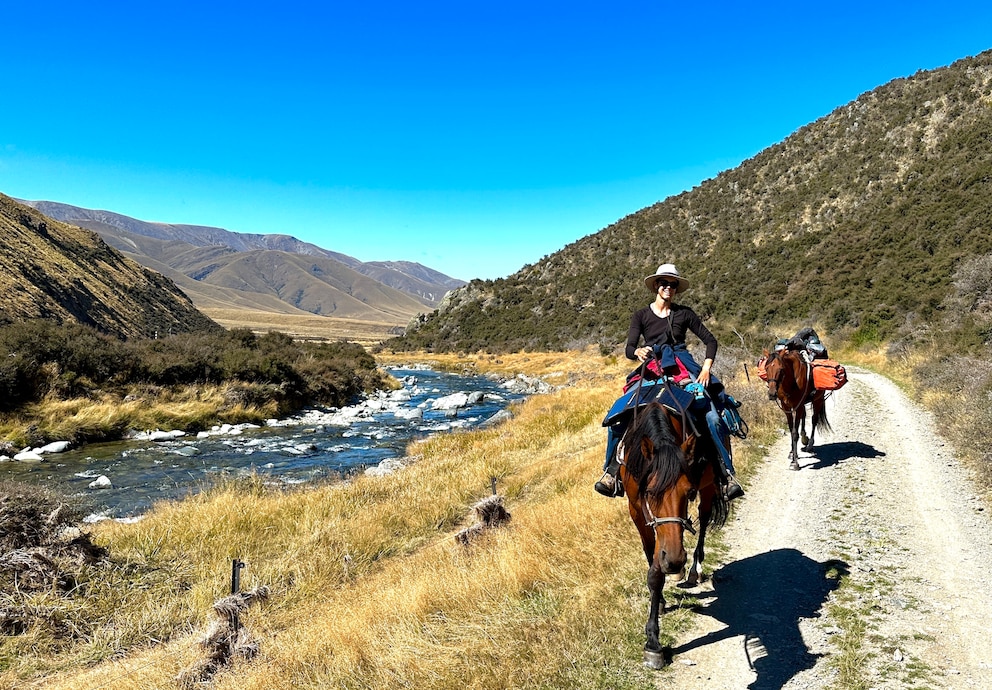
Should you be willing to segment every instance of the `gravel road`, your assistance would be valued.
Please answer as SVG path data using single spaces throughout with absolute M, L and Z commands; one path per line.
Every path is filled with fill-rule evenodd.
M 658 687 L 766 690 L 828 688 L 992 688 L 992 519 L 955 458 L 953 449 L 936 435 L 932 417 L 907 399 L 891 381 L 868 371 L 849 368 L 849 383 L 828 400 L 827 412 L 834 432 L 818 436 L 813 453 L 800 453 L 801 471 L 788 470 L 788 437 L 771 447 L 767 460 L 749 482 L 724 535 L 729 552 L 716 559 L 713 577 L 692 591 L 668 587 L 665 598 L 689 597 L 700 605 L 697 628 L 675 640 L 673 665 L 658 674 Z M 847 664 L 843 676 L 837 665 Z

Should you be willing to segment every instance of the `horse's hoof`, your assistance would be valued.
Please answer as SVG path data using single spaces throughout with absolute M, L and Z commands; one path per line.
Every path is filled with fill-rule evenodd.
M 661 651 L 652 651 L 645 649 L 643 653 L 644 663 L 645 666 L 654 670 L 659 670 L 667 666 L 668 660 L 663 650 Z
M 796 471 L 800 470 L 800 466 L 798 462 L 794 460 L 790 463 L 789 468 L 790 470 L 794 470 Z

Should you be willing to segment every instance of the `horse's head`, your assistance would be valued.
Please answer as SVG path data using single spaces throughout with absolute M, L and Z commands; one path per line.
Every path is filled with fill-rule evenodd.
M 686 529 L 695 532 L 688 514 L 689 504 L 695 497 L 696 491 L 687 474 L 683 472 L 665 488 L 650 482 L 645 497 L 645 510 L 648 523 L 654 530 L 656 540 L 655 557 L 658 565 L 665 574 L 682 574 L 687 560 L 687 555 L 684 545 L 684 534 Z
M 688 505 L 697 492 L 689 477 L 687 459 L 681 443 L 675 434 L 672 420 L 664 407 L 655 402 L 645 408 L 637 423 L 633 425 L 625 439 L 625 475 L 631 483 L 627 492 L 633 516 L 639 513 L 645 525 L 654 535 L 653 561 L 667 574 L 678 573 L 684 568 L 686 560 L 683 538 L 685 529 L 693 529 L 688 517 Z
M 773 401 L 777 399 L 784 373 L 784 364 L 779 351 L 769 353 L 766 349 L 763 354 L 763 363 L 766 381 L 768 388 L 768 398 Z
M 782 349 L 768 355 L 764 365 L 768 388 L 769 400 L 776 400 L 786 409 L 794 409 L 805 402 L 805 398 L 811 391 L 808 366 L 806 362 L 798 351 L 787 349 Z

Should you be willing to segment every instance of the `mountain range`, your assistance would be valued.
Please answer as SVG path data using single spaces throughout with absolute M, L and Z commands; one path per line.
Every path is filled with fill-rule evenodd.
M 94 232 L 54 220 L 0 193 L 0 295 L 0 325 L 31 319 L 82 323 L 121 338 L 147 338 L 188 332 L 216 330 L 221 328 L 197 309 L 186 295 L 169 279 L 129 259 L 105 243 Z
M 466 283 L 411 261 L 365 262 L 283 234 L 260 234 L 238 233 L 216 227 L 149 222 L 108 211 L 87 209 L 58 202 L 19 200 L 50 218 L 95 231 L 110 246 L 146 267 L 167 276 L 186 293 L 198 308 L 253 310 L 272 313 L 318 315 L 402 325 L 418 314 L 436 306 L 447 292 Z
M 693 307 L 723 338 L 767 338 L 799 325 L 813 325 L 850 342 L 927 342 L 965 328 L 962 345 L 992 342 L 992 50 L 944 67 L 891 81 L 838 108 L 739 165 L 691 189 L 625 217 L 506 278 L 493 281 L 474 280 L 449 294 L 440 307 L 387 344 L 396 348 L 477 351 L 557 350 L 596 343 L 610 351 L 624 341 L 631 312 L 652 300 L 642 281 L 662 263 L 674 262 L 692 284 L 677 300 Z

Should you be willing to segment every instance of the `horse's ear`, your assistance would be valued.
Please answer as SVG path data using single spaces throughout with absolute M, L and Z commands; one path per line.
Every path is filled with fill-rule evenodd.
M 641 440 L 641 449 L 642 457 L 647 458 L 653 457 L 654 451 L 654 446 L 651 440 L 647 436 L 643 436 Z

